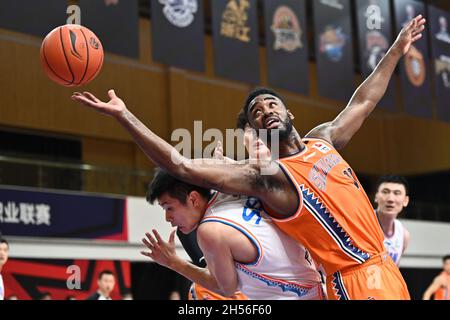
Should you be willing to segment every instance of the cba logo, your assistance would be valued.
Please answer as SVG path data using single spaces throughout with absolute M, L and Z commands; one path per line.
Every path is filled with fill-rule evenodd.
M 388 42 L 385 36 L 381 33 L 377 31 L 371 31 L 366 34 L 366 43 L 367 53 L 366 51 L 367 59 L 367 65 L 369 69 L 373 71 L 381 60 L 385 55 L 387 50 L 389 47 Z
M 223 14 L 222 17 L 221 29 L 220 34 L 226 37 L 230 38 L 234 38 L 240 41 L 245 42 L 250 42 L 249 31 L 250 33 L 250 27 L 247 26 L 248 16 L 248 11 L 250 7 L 250 4 L 248 0 L 230 0 L 227 5 Z
M 93 37 L 91 37 L 89 41 L 90 46 L 96 50 L 100 49 L 99 48 L 99 44 L 97 40 Z
M 425 81 L 426 77 L 426 67 L 424 58 L 422 54 L 416 47 L 412 46 L 405 58 L 405 68 L 407 76 L 409 80 L 414 86 L 419 87 L 423 85 Z
M 303 48 L 303 44 L 301 42 L 302 31 L 298 20 L 296 15 L 289 7 L 285 6 L 281 6 L 274 12 L 273 23 L 271 29 L 274 33 L 275 37 L 274 50 L 284 49 L 289 52 L 292 52 L 299 48 Z
M 181 28 L 188 27 L 194 20 L 194 13 L 197 13 L 198 7 L 197 0 L 159 0 L 160 4 L 164 5 L 163 12 L 168 21 L 177 27 Z
M 320 36 L 320 52 L 325 53 L 330 60 L 334 62 L 337 62 L 341 60 L 343 56 L 343 49 L 346 44 L 347 40 L 347 36 L 343 32 L 341 27 L 326 26 L 325 30 Z

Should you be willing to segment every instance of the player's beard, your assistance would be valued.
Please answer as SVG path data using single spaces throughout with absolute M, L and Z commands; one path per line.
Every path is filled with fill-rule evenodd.
M 288 118 L 285 120 L 280 122 L 283 124 L 281 129 L 268 129 L 267 132 L 267 141 L 266 145 L 272 147 L 272 143 L 276 141 L 272 141 L 272 136 L 276 137 L 275 132 L 278 131 L 278 144 L 280 143 L 284 143 L 288 141 L 290 136 L 293 131 L 293 126 L 292 122 L 290 118 Z

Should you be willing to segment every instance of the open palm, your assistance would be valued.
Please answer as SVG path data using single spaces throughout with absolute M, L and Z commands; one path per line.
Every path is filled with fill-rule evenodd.
M 77 92 L 74 93 L 71 98 L 73 100 L 98 111 L 109 115 L 111 116 L 115 116 L 126 110 L 126 106 L 124 102 L 120 98 L 116 96 L 114 90 L 109 90 L 108 94 L 110 101 L 106 103 L 100 100 L 91 93 L 89 92 L 85 92 L 81 93 Z
M 422 15 L 418 15 L 405 26 L 400 32 L 396 41 L 396 45 L 401 51 L 403 55 L 406 55 L 409 51 L 413 43 L 417 41 L 422 38 L 422 33 L 425 28 L 426 19 L 424 19 Z

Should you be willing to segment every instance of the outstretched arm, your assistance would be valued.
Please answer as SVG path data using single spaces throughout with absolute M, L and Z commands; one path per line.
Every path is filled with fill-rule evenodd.
M 154 133 L 148 128 L 128 110 L 124 102 L 115 94 L 114 89 L 108 92 L 110 102 L 103 102 L 89 92 L 79 93 L 74 93 L 72 99 L 95 110 L 113 117 L 128 131 L 143 151 L 156 165 L 165 169 L 173 175 L 181 180 L 207 188 L 214 189 L 226 193 L 243 194 L 253 196 L 262 196 L 259 192 L 264 185 L 260 180 L 260 167 L 268 164 L 262 164 L 262 161 L 249 163 L 231 163 L 214 159 L 209 159 L 191 160 L 184 157 L 172 146 Z M 269 175 L 265 178 L 270 179 Z
M 425 26 L 425 20 L 420 14 L 403 28 L 398 37 L 387 53 L 372 73 L 359 87 L 356 91 L 345 109 L 332 122 L 324 124 L 312 130 L 306 137 L 313 137 L 325 139 L 333 144 L 336 149 L 341 149 L 346 146 L 355 133 L 359 130 L 365 120 L 375 108 L 386 92 L 389 82 L 396 67 L 400 59 L 407 54 L 410 49 L 412 44 L 420 39 Z
M 113 117 L 126 129 L 147 156 L 151 160 L 158 166 L 165 169 L 175 177 L 188 183 L 219 191 L 228 194 L 239 194 L 257 197 L 267 203 L 271 203 L 270 208 L 277 212 L 293 212 L 298 206 L 296 192 L 286 192 L 286 190 L 294 190 L 276 162 L 269 160 L 254 160 L 243 163 L 230 163 L 216 159 L 197 159 L 191 160 L 184 157 L 172 146 L 154 133 L 130 112 L 123 101 L 117 97 L 114 91 L 110 90 L 108 94 L 110 99 L 108 103 L 101 101 L 89 92 L 79 93 L 74 93 L 72 99 L 97 111 Z

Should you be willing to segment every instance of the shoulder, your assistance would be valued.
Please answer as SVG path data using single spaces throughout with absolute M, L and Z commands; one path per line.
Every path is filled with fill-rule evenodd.
M 316 127 L 306 134 L 304 138 L 307 139 L 316 139 L 323 140 L 332 146 L 333 146 L 331 133 L 332 135 L 332 122 L 327 122 L 329 123 L 324 123 Z
M 224 235 L 224 227 L 226 226 L 221 223 L 211 222 L 206 223 L 202 223 L 198 228 L 197 233 L 197 239 L 199 244 L 203 250 L 208 249 L 213 250 L 225 246 Z

